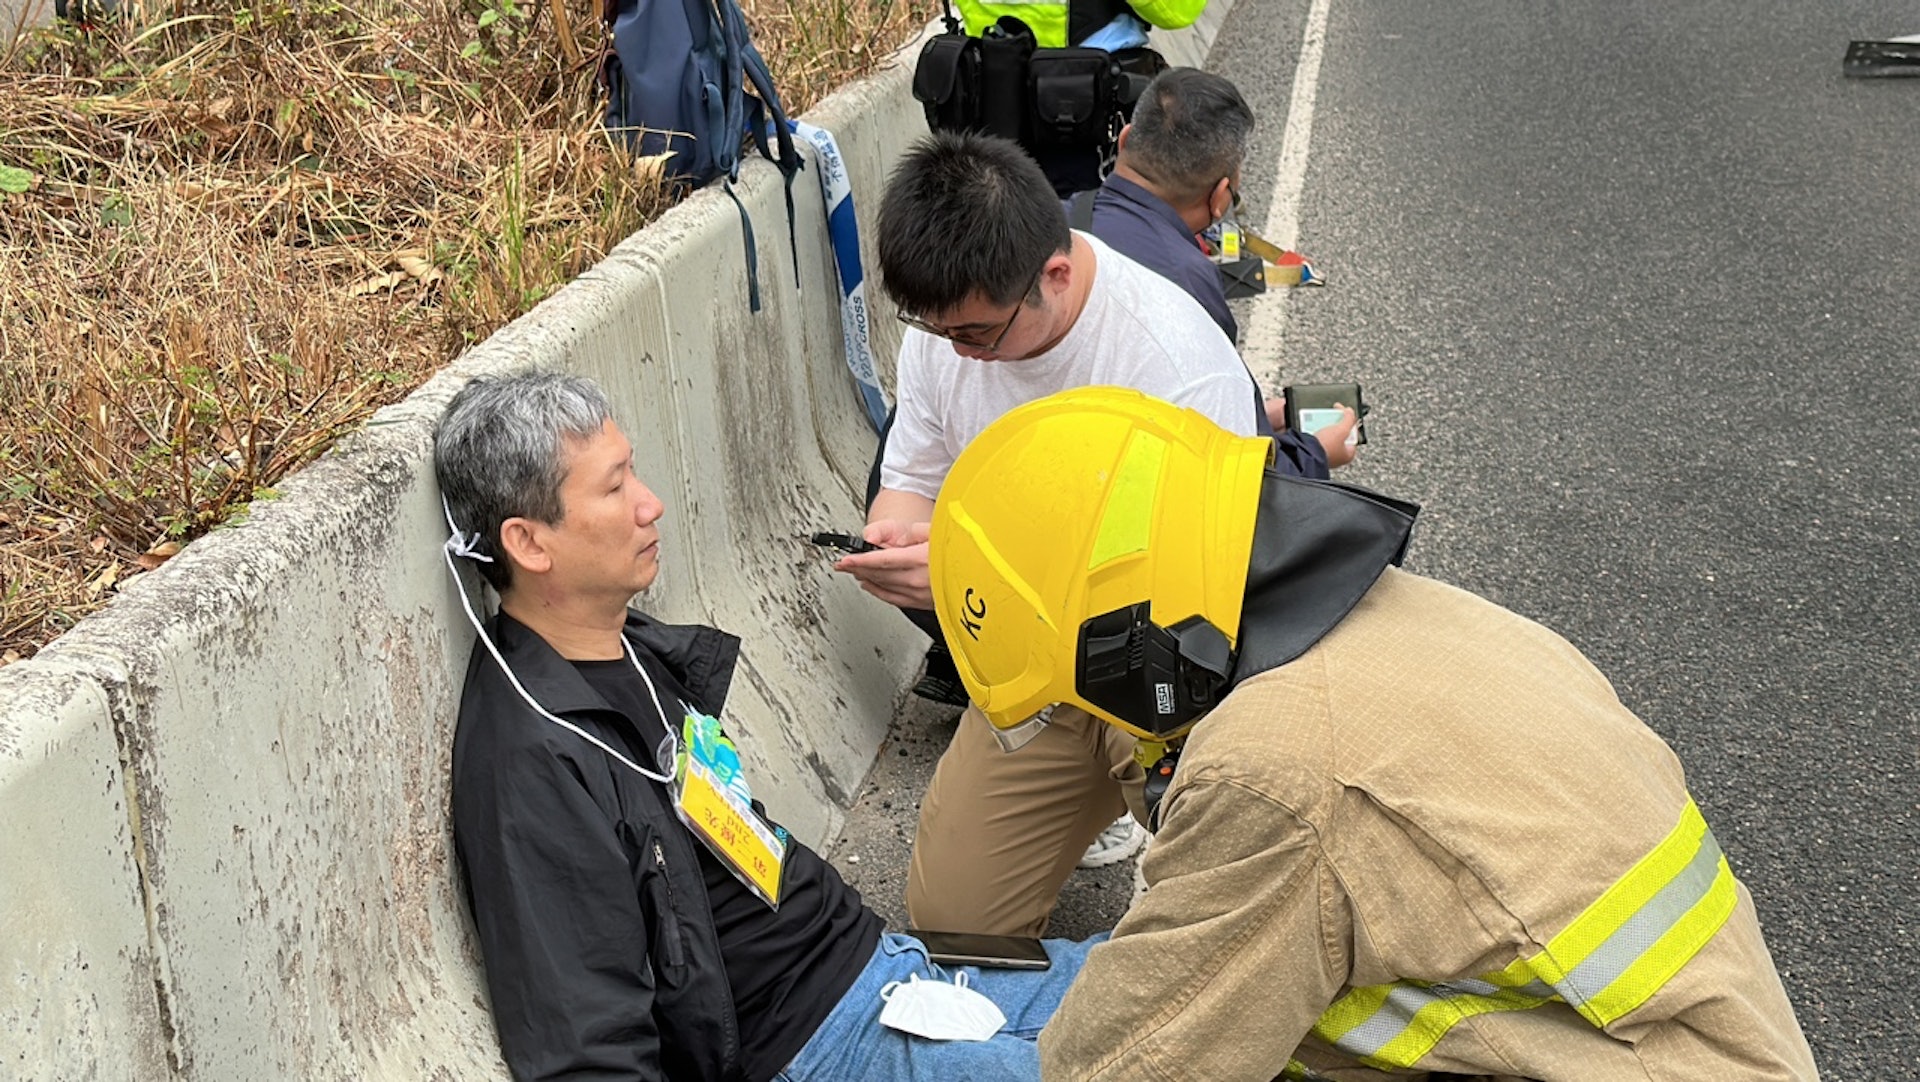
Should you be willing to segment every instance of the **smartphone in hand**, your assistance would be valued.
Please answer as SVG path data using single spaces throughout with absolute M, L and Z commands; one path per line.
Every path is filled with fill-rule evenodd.
M 855 554 L 876 551 L 881 547 L 852 534 L 833 532 L 816 532 L 811 535 L 810 542 L 816 546 L 838 550 L 850 554 Z
M 1365 419 L 1369 411 L 1362 398 L 1362 387 L 1357 383 L 1343 384 L 1312 384 L 1290 385 L 1282 389 L 1286 404 L 1287 427 L 1306 436 L 1342 419 L 1340 405 L 1353 409 L 1356 417 L 1354 445 L 1363 445 L 1368 442 Z

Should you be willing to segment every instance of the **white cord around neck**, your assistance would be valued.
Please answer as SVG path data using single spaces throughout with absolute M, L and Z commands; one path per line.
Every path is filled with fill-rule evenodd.
M 662 774 L 651 771 L 572 722 L 551 713 L 533 698 L 521 683 L 485 631 L 477 617 L 453 562 L 454 546 L 462 537 L 442 499 L 452 537 L 443 548 L 443 559 L 452 577 L 463 608 L 478 637 L 516 692 L 540 716 L 586 740 L 638 774 L 661 784 L 671 784 L 674 779 L 671 772 L 678 758 L 679 748 L 673 725 L 662 708 L 654 683 L 639 660 L 623 632 L 620 637 L 626 656 L 645 684 L 665 731 L 665 736 L 656 752 L 656 761 L 666 766 L 670 773 Z

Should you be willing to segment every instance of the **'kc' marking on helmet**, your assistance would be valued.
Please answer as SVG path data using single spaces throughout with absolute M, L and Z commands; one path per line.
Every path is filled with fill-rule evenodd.
M 969 587 L 964 591 L 964 602 L 961 620 L 963 626 L 973 640 L 978 641 L 982 623 L 987 612 L 987 604 L 984 598 L 977 597 L 973 588 Z

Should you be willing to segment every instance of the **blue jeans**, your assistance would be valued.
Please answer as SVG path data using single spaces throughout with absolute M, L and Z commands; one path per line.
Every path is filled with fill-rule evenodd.
M 775 1082 L 965 1082 L 969 1080 L 1036 1080 L 1040 1077 L 1036 1039 L 1078 973 L 1090 948 L 1108 937 L 1103 933 L 1083 942 L 1054 939 L 1043 941 L 1053 965 L 1045 971 L 969 967 L 944 967 L 931 962 L 918 938 L 884 932 L 876 951 L 856 981 L 792 1062 L 776 1078 Z M 953 972 L 966 972 L 970 987 L 989 998 L 1007 1018 L 1006 1024 L 988 1041 L 929 1041 L 879 1024 L 884 985 L 918 975 L 923 979 L 951 981 Z

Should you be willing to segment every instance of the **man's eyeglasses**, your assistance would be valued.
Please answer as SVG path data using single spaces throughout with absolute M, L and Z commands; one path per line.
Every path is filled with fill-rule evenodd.
M 966 327 L 943 327 L 902 311 L 895 314 L 903 324 L 966 347 L 997 353 L 1006 336 L 1038 286 L 1046 268 L 1044 262 L 1021 295 L 1013 311 L 995 333 L 989 330 L 974 334 Z M 985 337 L 987 333 L 992 333 L 991 340 Z

